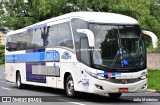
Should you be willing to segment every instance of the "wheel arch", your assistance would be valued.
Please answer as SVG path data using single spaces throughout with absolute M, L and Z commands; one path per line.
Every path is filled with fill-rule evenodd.
M 72 74 L 69 72 L 65 72 L 64 74 L 63 85 L 64 90 L 65 88 L 67 78 L 71 75 L 73 79 L 73 77 Z
M 21 72 L 18 70 L 16 70 L 15 78 L 16 76 L 15 81 L 16 83 L 17 80 L 17 74 Z

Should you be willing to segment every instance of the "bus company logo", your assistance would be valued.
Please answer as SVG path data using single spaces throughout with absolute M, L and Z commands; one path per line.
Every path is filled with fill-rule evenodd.
M 49 51 L 45 53 L 45 60 L 48 61 L 58 61 L 59 59 L 59 52 L 54 50 L 53 51 Z
M 127 84 L 127 80 L 122 80 L 122 84 Z
M 65 51 L 67 52 L 63 52 L 63 56 L 62 54 L 61 59 L 65 59 L 66 60 L 71 59 L 71 54 L 70 56 L 69 52 Z

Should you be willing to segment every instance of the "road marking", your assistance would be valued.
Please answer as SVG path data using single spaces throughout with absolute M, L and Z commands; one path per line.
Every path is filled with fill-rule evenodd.
M 10 82 L 6 82 L 6 84 L 16 84 L 11 82 Z
M 6 81 L 0 81 L 1 83 L 12 84 L 16 84 L 11 82 Z
M 7 90 L 12 90 L 10 88 L 2 87 L 0 88 Z
M 8 84 L 14 84 L 16 83 L 5 81 L 0 81 L 0 82 Z
M 144 92 L 147 93 L 155 93 L 153 92 Z
M 56 99 L 62 101 L 63 101 L 74 104 L 81 105 L 87 105 L 85 104 L 84 104 L 76 102 L 71 102 L 67 100 L 61 99 Z

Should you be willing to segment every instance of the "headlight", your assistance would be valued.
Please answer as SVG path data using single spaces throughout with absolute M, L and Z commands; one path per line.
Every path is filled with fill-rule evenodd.
M 107 79 L 103 76 L 101 75 L 98 75 L 89 71 L 85 70 L 86 72 L 87 73 L 91 76 L 98 79 L 103 80 Z
M 96 74 L 86 70 L 84 71 L 93 77 L 96 78 L 97 78 L 97 75 Z
M 97 79 L 104 80 L 106 79 L 104 76 L 98 75 L 97 74 Z
M 148 73 L 146 72 L 142 72 L 140 78 L 141 80 L 142 78 L 142 80 L 147 78 L 148 77 Z

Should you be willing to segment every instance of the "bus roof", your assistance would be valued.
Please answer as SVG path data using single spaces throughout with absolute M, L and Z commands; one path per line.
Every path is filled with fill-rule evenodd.
M 73 12 L 66 14 L 56 17 L 40 22 L 29 26 L 23 28 L 24 30 L 24 31 L 29 28 L 35 27 L 36 26 L 40 27 L 41 25 L 43 26 L 48 24 L 46 23 L 48 23 L 60 20 L 67 19 L 76 18 L 83 19 L 85 21 L 95 23 L 100 23 L 115 24 L 138 24 L 138 21 L 135 19 L 131 17 L 120 14 L 113 13 L 101 12 Z M 13 34 L 20 32 L 22 31 L 17 30 L 15 31 L 9 32 L 8 35 Z M 22 30 L 21 28 L 20 30 Z

